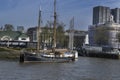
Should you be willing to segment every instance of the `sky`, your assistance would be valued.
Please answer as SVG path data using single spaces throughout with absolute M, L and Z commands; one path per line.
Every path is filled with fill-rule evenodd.
M 42 26 L 44 26 L 45 25 L 47 21 L 52 21 L 53 19 L 53 12 L 54 8 L 53 6 L 54 0 L 0 0 L 0 26 L 4 26 L 6 24 L 11 24 L 16 28 L 18 26 L 24 26 L 26 29 L 32 27 L 37 26 L 38 22 L 38 11 L 41 7 L 42 15 Z M 69 29 L 70 24 L 70 20 L 74 17 L 74 29 L 79 30 L 88 30 L 88 26 L 91 25 L 92 25 L 92 13 L 93 7 L 98 6 L 106 6 L 112 8 L 120 8 L 120 0 L 56 0 L 57 2 L 57 12 L 58 18 L 56 19 L 60 22 L 63 22 L 66 26 L 65 25 L 65 29 Z

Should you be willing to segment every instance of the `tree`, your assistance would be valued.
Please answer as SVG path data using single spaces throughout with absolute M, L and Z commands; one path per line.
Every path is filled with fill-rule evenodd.
M 64 23 L 61 22 L 60 24 L 58 21 L 56 28 L 56 40 L 57 44 L 60 44 L 58 45 L 63 46 L 64 44 L 64 40 L 65 38 L 64 31 L 65 33 L 64 28 L 65 27 Z M 51 21 L 47 21 L 46 25 L 45 26 L 43 32 L 42 30 L 42 35 L 44 32 L 45 36 L 44 34 L 45 40 L 49 40 L 50 42 L 50 38 L 53 38 L 53 22 Z
M 4 30 L 7 31 L 13 31 L 14 29 L 13 25 L 9 24 L 5 24 L 4 26 Z
M 56 32 L 57 30 L 56 36 L 56 40 L 59 45 L 62 46 L 64 45 L 65 37 L 64 33 L 65 31 L 64 30 L 65 24 L 61 22 L 62 23 L 58 23 L 57 25 L 57 29 Z
M 109 38 L 108 31 L 107 32 L 108 28 L 107 27 L 99 26 L 100 27 L 96 27 L 94 35 L 94 39 L 96 44 L 101 46 L 102 45 L 107 45 L 108 43 Z

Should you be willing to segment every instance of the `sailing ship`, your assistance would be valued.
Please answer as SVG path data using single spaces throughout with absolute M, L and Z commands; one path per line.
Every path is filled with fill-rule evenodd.
M 53 28 L 54 26 L 53 30 L 54 28 L 53 32 L 54 30 L 53 34 L 54 32 L 53 37 L 53 41 L 52 52 L 40 52 L 40 30 L 41 16 L 41 10 L 39 10 L 39 17 L 37 31 L 37 52 L 34 52 L 22 51 L 20 55 L 20 60 L 18 61 L 23 62 L 66 62 L 75 61 L 76 58 L 78 58 L 78 52 L 76 51 L 70 50 L 66 52 L 56 51 L 55 47 L 56 49 L 56 16 L 57 18 L 56 9 L 56 0 L 54 0 L 54 24 Z

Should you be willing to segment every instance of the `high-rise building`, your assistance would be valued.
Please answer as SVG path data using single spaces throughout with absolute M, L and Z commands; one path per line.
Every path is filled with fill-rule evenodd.
M 17 31 L 24 32 L 24 26 L 17 26 Z
M 104 23 L 108 21 L 109 21 L 110 13 L 111 11 L 109 7 L 101 6 L 97 6 L 93 8 L 93 26 L 95 24 L 99 24 Z
M 103 6 L 97 6 L 93 8 L 93 25 L 98 24 L 103 24 L 109 21 L 110 19 L 111 14 L 113 17 L 114 22 L 120 24 L 120 8 L 110 9 L 109 7 Z
M 99 46 L 99 42 L 100 42 L 100 45 L 103 46 L 108 46 L 112 48 L 119 48 L 120 50 L 120 42 L 118 42 L 118 39 L 116 35 L 119 33 L 120 33 L 120 8 L 111 9 L 108 7 L 101 6 L 97 6 L 93 8 L 93 25 L 89 26 L 88 30 L 89 38 L 89 45 L 94 46 Z M 104 34 L 102 38 L 101 36 L 99 37 L 100 34 L 99 33 L 98 35 L 96 30 L 102 31 L 99 29 L 102 29 L 102 27 L 105 31 L 106 30 L 107 37 L 108 41 L 106 40 L 104 41 L 106 42 L 101 44 L 101 42 L 105 42 L 100 40 L 104 40 L 103 37 L 106 37 Z M 96 38 L 95 39 L 96 34 L 99 38 L 99 40 Z M 98 42 L 96 41 L 98 40 Z
M 116 9 L 111 9 L 111 13 L 114 17 L 114 21 L 115 23 L 119 23 L 120 25 L 120 8 L 114 8 Z

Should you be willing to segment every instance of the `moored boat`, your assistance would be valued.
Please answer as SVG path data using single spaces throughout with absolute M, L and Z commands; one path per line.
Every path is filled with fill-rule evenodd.
M 40 26 L 41 18 L 40 20 L 41 16 L 41 9 L 39 12 L 38 29 L 37 27 L 37 51 L 35 52 L 22 51 L 20 55 L 20 62 L 68 62 L 75 61 L 76 58 L 78 58 L 78 52 L 77 51 L 69 50 L 65 52 L 57 51 L 56 51 L 55 47 L 56 49 L 56 15 L 57 17 L 56 12 L 56 0 L 54 0 L 54 28 L 53 32 L 54 30 L 53 34 L 54 32 L 53 37 L 53 45 L 52 52 L 40 52 Z
M 54 53 L 56 54 L 52 53 L 48 53 L 50 54 L 43 52 L 39 53 L 27 52 L 22 52 L 20 55 L 20 62 L 49 62 L 47 63 L 52 62 L 67 62 L 76 61 L 74 60 L 78 57 L 75 55 L 78 55 L 77 51 L 73 51 L 75 52 L 67 52 L 60 54 L 62 53 L 56 52 Z

